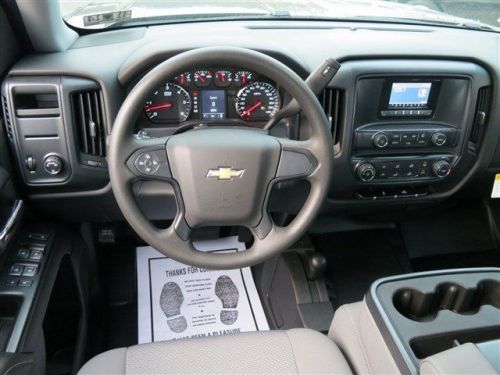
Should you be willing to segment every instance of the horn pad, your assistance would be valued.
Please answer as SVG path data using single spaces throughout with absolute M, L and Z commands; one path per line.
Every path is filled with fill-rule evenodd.
M 241 225 L 251 227 L 257 226 L 261 220 L 267 191 L 271 181 L 275 178 L 280 156 L 281 146 L 277 139 L 266 134 L 254 130 L 238 129 L 212 129 L 191 130 L 171 138 L 167 143 L 167 154 L 173 179 L 178 182 L 184 205 L 186 221 L 190 227 L 226 225 Z

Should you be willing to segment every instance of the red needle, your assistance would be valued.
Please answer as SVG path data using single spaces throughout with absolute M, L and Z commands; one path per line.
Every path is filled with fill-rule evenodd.
M 199 76 L 198 74 L 198 78 L 203 84 L 206 80 L 204 76 L 200 74 Z
M 165 103 L 161 103 L 154 105 L 146 106 L 146 111 L 153 111 L 161 109 L 170 109 L 172 106 L 172 102 L 163 102 Z
M 180 82 L 182 86 L 183 85 L 185 84 L 185 75 L 183 74 L 181 74 L 179 78 L 180 78 Z
M 220 78 L 222 83 L 225 83 L 226 79 L 225 77 L 225 73 L 223 72 L 219 72 L 219 78 Z
M 246 73 L 244 71 L 242 74 L 242 84 L 245 85 L 246 85 L 247 81 Z
M 257 101 L 257 102 L 248 108 L 244 110 L 241 114 L 241 116 L 245 118 L 249 118 L 252 112 L 254 111 L 262 105 L 262 103 L 261 101 Z

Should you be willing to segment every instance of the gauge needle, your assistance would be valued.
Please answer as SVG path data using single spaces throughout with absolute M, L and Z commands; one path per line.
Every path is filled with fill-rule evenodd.
M 153 111 L 161 109 L 168 109 L 172 108 L 172 102 L 166 102 L 157 104 L 154 105 L 146 106 L 146 111 Z
M 245 85 L 246 85 L 247 81 L 246 73 L 242 73 L 242 84 Z
M 203 75 L 199 75 L 198 78 L 202 83 L 205 83 L 206 80 L 204 76 Z
M 219 72 L 219 77 L 222 83 L 225 83 L 226 81 L 225 73 L 221 72 Z
M 261 101 L 257 101 L 257 102 L 248 108 L 246 109 L 241 113 L 242 117 L 247 118 L 249 118 L 252 112 L 254 111 L 262 105 L 262 103 Z

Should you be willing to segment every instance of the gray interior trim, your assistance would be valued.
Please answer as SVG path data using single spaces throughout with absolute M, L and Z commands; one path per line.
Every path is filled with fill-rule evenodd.
M 72 30 L 64 23 L 60 10 L 59 2 L 52 0 L 17 0 L 17 4 L 27 31 L 33 46 L 38 52 L 56 52 L 63 51 L 70 47 L 78 38 L 78 34 Z

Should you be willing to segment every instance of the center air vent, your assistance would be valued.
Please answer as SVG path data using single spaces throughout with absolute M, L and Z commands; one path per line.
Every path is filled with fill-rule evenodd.
M 100 90 L 93 90 L 91 91 L 80 92 L 72 94 L 72 102 L 74 121 L 81 154 L 97 157 L 105 157 L 106 153 L 106 135 L 103 111 L 103 104 Z
M 322 106 L 329 121 L 330 128 L 334 145 L 339 147 L 340 138 L 341 134 L 341 120 L 342 100 L 342 96 L 343 92 L 341 90 L 329 88 L 326 88 L 319 96 L 319 100 Z

